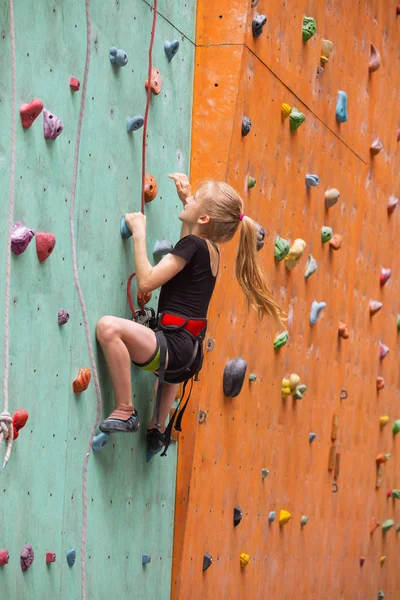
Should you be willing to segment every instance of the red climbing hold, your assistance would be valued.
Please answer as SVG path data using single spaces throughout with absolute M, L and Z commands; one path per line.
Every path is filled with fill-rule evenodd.
M 145 176 L 144 189 L 145 202 L 148 203 L 155 199 L 157 195 L 158 189 L 157 181 L 156 180 L 151 174 L 147 173 Z
M 366 558 L 365 560 L 365 557 L 361 556 L 359 559 L 360 568 L 361 567 L 362 567 L 365 562 Z
M 385 382 L 383 377 L 379 376 L 377 378 L 377 389 L 378 391 L 383 389 L 385 385 Z
M 397 5 L 396 8 L 396 16 L 399 16 L 400 14 L 400 5 Z
M 143 308 L 150 301 L 152 297 L 152 293 L 151 292 L 143 293 L 139 291 L 141 290 L 137 290 L 137 302 L 140 308 Z
M 36 248 L 38 257 L 40 262 L 44 262 L 48 258 L 52 252 L 54 248 L 56 243 L 56 239 L 53 234 L 49 233 L 38 232 L 36 235 Z
M 152 67 L 151 74 L 151 92 L 155 95 L 156 95 L 160 94 L 162 87 L 162 80 L 161 75 L 159 70 L 154 67 Z M 145 82 L 145 88 L 147 92 L 148 84 L 148 78 Z
M 46 563 L 49 563 L 56 562 L 56 554 L 51 552 L 46 552 Z
M 42 111 L 45 104 L 39 99 L 35 99 L 28 104 L 22 104 L 20 107 L 20 113 L 22 122 L 22 126 L 26 129 L 30 128 L 32 124 Z
M 387 496 L 389 499 L 392 495 L 392 489 L 388 489 L 387 492 Z
M 0 566 L 5 566 L 9 561 L 9 553 L 7 549 L 3 549 L 1 550 L 0 551 Z
M 80 90 L 80 82 L 77 78 L 73 77 L 71 77 L 70 80 L 70 84 L 71 90 L 75 92 Z
M 391 269 L 387 269 L 383 268 L 381 269 L 380 280 L 380 285 L 381 287 L 385 285 L 388 280 L 391 276 Z
M 19 436 L 19 431 L 25 426 L 29 416 L 27 411 L 24 409 L 17 409 L 14 413 L 12 417 L 13 429 L 13 439 L 16 440 Z

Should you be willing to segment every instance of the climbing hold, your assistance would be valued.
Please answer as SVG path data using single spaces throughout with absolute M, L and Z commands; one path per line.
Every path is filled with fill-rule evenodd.
M 3 549 L 1 550 L 0 551 L 0 566 L 5 566 L 9 561 L 9 553 L 7 549 Z
M 300 392 L 301 396 L 299 399 L 301 399 L 303 393 L 307 390 L 305 385 L 300 386 L 300 378 L 298 374 L 292 373 L 289 378 L 283 378 L 281 386 L 282 391 L 282 395 L 284 398 L 290 395 L 294 395 Z
M 308 522 L 308 516 L 304 515 L 301 518 L 301 526 L 304 527 Z
M 242 519 L 242 509 L 239 507 L 241 506 L 235 506 L 234 509 L 234 514 L 233 519 L 235 528 L 237 526 L 238 526 Z
M 400 315 L 398 315 L 397 318 L 397 331 L 400 332 Z
M 117 49 L 116 47 L 112 47 L 110 48 L 109 57 L 110 61 L 114 66 L 118 67 L 122 67 L 126 65 L 128 61 L 128 57 L 125 51 L 121 49 Z
M 379 359 L 382 360 L 388 355 L 389 351 L 389 347 L 384 344 L 381 342 L 379 342 Z
M 374 316 L 382 307 L 383 305 L 384 304 L 378 301 L 371 300 L 369 304 L 369 308 L 370 316 Z
M 164 50 L 168 60 L 168 62 L 172 62 L 171 61 L 178 51 L 179 47 L 179 41 L 177 40 L 174 40 L 170 41 L 165 41 L 164 44 Z
M 80 89 L 80 81 L 76 78 L 75 77 L 71 77 L 70 80 L 70 87 L 73 92 L 79 91 Z
M 384 534 L 391 529 L 394 525 L 394 520 L 389 519 L 389 520 L 384 521 L 382 524 L 382 531 Z
M 146 173 L 145 177 L 144 188 L 144 192 L 145 202 L 148 203 L 155 199 L 157 195 L 158 189 L 157 181 L 155 179 L 151 174 L 147 173 Z
M 379 68 L 381 63 L 381 59 L 380 54 L 376 47 L 371 42 L 370 48 L 371 56 L 370 54 L 369 71 L 371 73 L 377 71 Z
M 316 261 L 310 253 L 307 260 L 306 270 L 305 273 L 305 278 L 306 280 L 317 270 L 318 266 Z
M 308 41 L 316 32 L 316 22 L 314 18 L 310 17 L 304 16 L 303 21 L 302 31 L 302 35 L 303 41 Z
M 376 463 L 378 466 L 388 461 L 391 456 L 391 454 L 390 453 L 386 454 L 381 453 L 376 456 Z
M 342 245 L 343 241 L 343 237 L 339 234 L 334 234 L 329 242 L 329 246 L 334 250 L 336 251 L 340 249 Z
M 386 559 L 386 556 L 381 556 L 380 559 L 380 564 L 382 567 Z
M 277 335 L 274 341 L 274 349 L 281 349 L 287 343 L 289 336 L 289 331 L 285 331 L 278 335 Z
M 379 590 L 378 593 L 378 600 L 385 600 L 385 595 L 383 591 Z
M 26 249 L 35 234 L 33 230 L 25 226 L 22 221 L 18 221 L 13 224 L 12 230 L 11 241 L 11 249 L 14 254 L 18 255 L 23 253 Z
M 256 183 L 256 179 L 250 176 L 248 176 L 248 189 L 255 187 Z
M 342 91 L 338 91 L 338 95 L 336 107 L 336 119 L 339 123 L 343 123 L 347 121 L 347 96 L 346 92 Z
M 240 558 L 240 563 L 241 567 L 243 567 L 247 566 L 250 562 L 250 557 L 249 555 L 245 553 L 241 553 Z
M 387 495 L 388 497 L 392 497 L 395 499 L 400 499 L 400 490 L 398 489 L 391 489 L 393 490 L 388 490 Z M 390 491 L 390 495 L 389 493 Z
M 385 385 L 385 382 L 383 377 L 379 376 L 377 378 L 377 391 L 379 391 L 383 389 Z
M 162 257 L 170 253 L 170 252 L 173 248 L 173 244 L 168 240 L 160 240 L 155 243 L 155 244 L 153 248 L 153 256 L 156 257 Z
M 321 239 L 322 243 L 326 243 L 331 240 L 333 233 L 331 228 L 326 226 L 323 226 L 321 229 Z
M 300 377 L 298 374 L 294 373 L 291 373 L 289 377 L 289 386 L 291 390 L 292 391 L 296 389 L 296 388 L 300 383 Z
M 322 39 L 321 40 L 321 55 L 320 59 L 322 64 L 326 64 L 329 60 L 330 55 L 333 49 L 333 44 L 330 40 Z
M 276 517 L 276 512 L 274 511 L 270 511 L 268 516 L 268 520 L 270 523 L 274 521 Z
M 40 262 L 44 262 L 51 254 L 54 249 L 56 243 L 56 239 L 54 235 L 50 233 L 38 232 L 36 234 L 36 249 L 38 258 Z
M 398 143 L 400 140 L 400 129 L 397 129 L 397 132 L 396 137 Z
M 70 316 L 68 312 L 67 311 L 63 309 L 59 309 L 58 312 L 58 323 L 61 327 L 61 325 L 65 325 L 68 321 Z
M 364 558 L 366 557 L 360 557 L 359 560 L 360 567 L 362 567 L 364 564 L 366 559 Z
M 27 571 L 28 569 L 32 564 L 34 560 L 34 553 L 31 545 L 30 544 L 26 544 L 21 553 L 20 558 L 20 562 L 21 568 L 23 572 Z
M 350 335 L 349 332 L 348 328 L 346 324 L 342 322 L 339 322 L 338 327 L 338 336 L 344 339 L 348 339 Z
M 291 518 L 291 514 L 288 511 L 281 509 L 279 519 L 279 523 L 282 527 L 283 526 L 288 523 Z
M 51 552 L 46 552 L 46 563 L 49 563 L 56 562 L 56 554 Z
M 252 30 L 253 36 L 254 38 L 258 38 L 262 33 L 264 27 L 267 21 L 267 17 L 264 15 L 256 15 L 252 22 Z
M 279 261 L 283 260 L 288 253 L 289 253 L 290 247 L 289 242 L 279 236 L 277 236 L 275 240 L 274 252 L 274 256 L 275 260 Z
M 382 150 L 383 146 L 381 139 L 379 137 L 371 144 L 370 148 L 370 152 L 372 156 L 376 155 L 377 154 Z
M 389 279 L 391 276 L 391 269 L 387 269 L 382 267 L 380 275 L 380 286 L 383 287 Z
M 305 384 L 301 384 L 297 386 L 294 395 L 293 393 L 293 398 L 297 400 L 301 400 L 303 397 L 303 396 L 307 389 L 307 387 Z
M 286 266 L 288 270 L 292 270 L 296 265 L 302 256 L 304 252 L 306 246 L 306 242 L 300 238 L 296 238 L 294 242 L 290 249 L 286 257 L 285 255 Z
M 309 444 L 313 444 L 311 443 L 315 440 L 316 436 L 316 433 L 311 432 L 309 435 Z
M 399 16 L 400 14 L 400 5 L 397 5 L 396 8 L 396 16 Z
M 379 420 L 380 428 L 382 428 L 387 425 L 387 424 L 389 420 L 389 416 L 385 415 L 383 416 L 381 416 Z
M 141 128 L 144 124 L 144 118 L 141 116 L 136 116 L 132 118 L 127 120 L 127 130 L 128 134 Z
M 394 212 L 397 207 L 399 201 L 398 198 L 394 197 L 395 196 L 390 196 L 388 200 L 387 210 L 389 215 L 390 215 Z
M 133 235 L 132 234 L 127 224 L 126 223 L 124 215 L 122 218 L 121 216 L 120 227 L 120 234 L 122 238 L 123 239 L 127 239 L 131 237 Z
M 142 564 L 149 564 L 151 561 L 151 555 L 147 554 L 143 554 L 142 557 Z
M 395 420 L 393 424 L 392 429 L 393 434 L 396 435 L 400 432 L 400 420 Z
M 324 68 L 322 66 L 318 66 L 316 72 L 316 78 L 319 79 L 322 75 L 324 71 Z
M 249 380 L 255 382 L 257 379 L 257 375 L 252 373 L 250 374 L 249 375 Z
M 332 189 L 328 189 L 325 193 L 325 202 L 326 208 L 330 208 L 336 204 L 339 199 L 340 195 L 340 193 L 337 189 L 333 188 Z
M 306 120 L 306 116 L 295 107 L 291 109 L 289 121 L 290 119 L 290 127 L 291 131 L 294 131 L 298 129 L 302 123 Z
M 66 556 L 68 564 L 71 568 L 75 563 L 76 557 L 76 551 L 75 549 L 71 549 L 66 552 Z
M 283 103 L 281 106 L 281 113 L 282 119 L 285 119 L 289 117 L 292 109 L 290 105 L 286 103 Z
M 159 95 L 162 89 L 162 78 L 160 72 L 157 68 L 153 67 L 152 66 L 151 75 L 151 92 L 155 95 Z M 146 79 L 145 84 L 145 88 L 147 92 L 149 81 L 148 83 L 148 79 Z
M 204 571 L 208 569 L 211 565 L 213 560 L 212 556 L 208 553 L 205 553 L 203 557 L 203 565 L 202 570 Z
M 261 471 L 262 476 L 262 480 L 263 480 L 267 477 L 269 473 L 269 469 L 265 468 L 264 467 Z
M 256 222 L 257 232 L 257 239 L 256 250 L 259 251 L 264 247 L 265 231 L 265 230 L 262 226 L 257 223 Z
M 102 450 L 108 443 L 110 440 L 110 434 L 105 432 L 101 432 L 93 438 L 92 447 L 92 448 L 94 452 L 98 452 Z
M 247 367 L 246 361 L 242 358 L 237 358 L 228 362 L 225 367 L 223 377 L 223 387 L 224 395 L 230 397 L 234 397 L 238 396 L 242 388 Z
M 319 183 L 319 179 L 318 175 L 312 174 L 306 174 L 305 178 L 305 182 L 307 187 L 314 187 L 318 186 Z
M 136 293 L 137 301 L 138 305 L 142 308 L 147 304 L 149 303 L 152 297 L 152 292 L 150 292 L 144 293 L 139 291 L 141 290 L 137 290 L 137 295 Z
M 377 528 L 379 528 L 380 524 L 380 521 L 379 521 L 374 517 L 371 518 L 370 529 L 370 534 L 372 535 Z
M 27 129 L 31 127 L 32 124 L 42 111 L 44 106 L 43 102 L 39 99 L 34 99 L 28 104 L 22 104 L 20 107 L 20 112 L 22 124 L 23 128 Z
M 242 120 L 242 137 L 243 137 L 247 136 L 251 129 L 252 123 L 251 125 L 251 120 L 246 116 L 244 116 Z
M 91 376 L 91 372 L 89 368 L 84 368 L 79 370 L 78 374 L 72 385 L 74 393 L 81 393 L 87 389 L 90 382 Z
M 26 424 L 29 417 L 28 412 L 24 409 L 16 409 L 12 416 L 13 430 L 13 439 L 16 440 L 19 436 L 19 432 Z
M 310 322 L 310 326 L 312 326 L 317 322 L 320 312 L 326 307 L 326 303 L 325 302 L 321 302 L 313 301 L 310 313 L 309 322 Z
M 63 124 L 60 118 L 55 115 L 46 109 L 43 109 L 43 120 L 44 134 L 44 138 L 54 140 L 62 133 L 63 129 Z

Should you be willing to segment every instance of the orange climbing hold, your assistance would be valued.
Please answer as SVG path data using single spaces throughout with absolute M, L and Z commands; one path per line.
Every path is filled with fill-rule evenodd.
M 336 251 L 340 249 L 342 245 L 343 241 L 343 237 L 339 234 L 334 234 L 329 242 L 329 244 L 332 249 Z
M 350 335 L 348 328 L 346 324 L 342 322 L 339 322 L 338 327 L 338 336 L 344 339 L 348 339 Z
M 74 393 L 81 393 L 87 389 L 90 382 L 91 377 L 91 373 L 89 368 L 84 368 L 79 370 L 78 374 L 72 385 Z
M 138 290 L 137 291 L 137 302 L 140 308 L 142 308 L 151 301 L 152 296 L 152 292 L 143 293 Z
M 155 199 L 157 195 L 158 189 L 157 181 L 156 180 L 151 174 L 147 173 L 145 176 L 144 191 L 145 198 L 145 202 L 148 203 Z
M 155 95 L 159 95 L 161 91 L 162 87 L 162 78 L 159 70 L 154 67 L 152 67 L 151 74 L 151 92 Z M 147 92 L 148 86 L 148 79 L 146 79 L 145 84 L 145 88 Z
M 378 391 L 382 390 L 385 386 L 385 381 L 383 377 L 379 376 L 377 378 L 377 389 Z
M 376 529 L 380 527 L 381 522 L 379 521 L 374 517 L 371 518 L 370 529 L 370 534 L 372 535 Z
M 386 454 L 380 453 L 382 454 L 378 454 L 376 458 L 376 462 L 377 466 L 378 466 L 388 461 L 391 456 L 391 454 Z

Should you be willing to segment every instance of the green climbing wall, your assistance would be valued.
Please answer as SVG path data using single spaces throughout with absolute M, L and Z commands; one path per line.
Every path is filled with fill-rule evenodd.
M 38 262 L 34 239 L 24 254 L 12 257 L 10 312 L 10 413 L 20 406 L 29 410 L 29 422 L 14 445 L 9 467 L 0 473 L 0 547 L 10 550 L 10 563 L 0 570 L 1 597 L 9 599 L 75 600 L 81 597 L 80 547 L 82 523 L 82 470 L 85 452 L 96 411 L 94 380 L 80 397 L 73 394 L 71 384 L 80 367 L 90 366 L 81 310 L 73 279 L 69 218 L 74 151 L 81 95 L 70 93 L 69 76 L 83 80 L 87 36 L 84 0 L 32 2 L 15 2 L 17 108 L 37 97 L 65 123 L 62 135 L 55 141 L 44 140 L 42 115 L 25 131 L 17 113 L 15 218 L 37 231 L 53 232 L 57 239 L 55 250 L 45 263 Z M 105 313 L 129 318 L 125 283 L 133 268 L 132 241 L 122 243 L 119 232 L 120 216 L 127 211 L 140 210 L 140 189 L 142 129 L 128 136 L 125 119 L 144 113 L 148 52 L 153 14 L 144 0 L 91 2 L 92 44 L 80 153 L 75 212 L 79 273 L 88 311 L 103 397 L 103 416 L 113 407 L 112 392 L 102 355 L 95 341 L 95 323 Z M 175 493 L 176 449 L 171 447 L 168 458 L 145 464 L 145 427 L 138 435 L 116 437 L 103 451 L 90 457 L 88 475 L 87 598 L 169 598 Z M 146 208 L 149 254 L 156 240 L 165 237 L 174 241 L 178 238 L 177 199 L 167 174 L 173 170 L 189 171 L 193 72 L 195 3 L 178 0 L 160 0 L 153 59 L 163 78 L 162 95 L 152 98 L 149 116 L 147 169 L 159 182 L 158 198 Z M 11 62 L 8 1 L 0 0 L 0 258 L 0 299 L 4 301 L 11 142 Z M 144 423 L 151 413 L 153 377 L 135 370 L 133 382 L 134 401 Z M 114 69 L 108 60 L 109 48 L 114 45 L 125 50 L 130 58 L 126 68 Z M 35 563 L 24 575 L 19 567 L 19 554 L 26 543 L 33 544 Z M 163 49 L 164 39 L 180 39 L 180 51 L 169 65 Z M 71 315 L 66 327 L 57 326 L 57 309 L 66 308 Z M 78 551 L 75 567 L 68 567 L 64 553 L 72 547 Z M 45 551 L 57 553 L 57 563 L 46 566 Z M 151 553 L 152 563 L 142 568 L 141 553 Z M 0 310 L 0 326 L 3 333 L 4 313 Z M 0 359 L 5 362 L 1 336 Z

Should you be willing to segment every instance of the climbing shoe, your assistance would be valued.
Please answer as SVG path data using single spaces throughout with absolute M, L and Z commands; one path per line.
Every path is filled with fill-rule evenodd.
M 147 430 L 147 449 L 146 458 L 148 463 L 154 455 L 158 453 L 163 449 L 165 445 L 166 439 L 165 433 L 161 433 L 157 428 L 150 429 L 152 430 Z
M 127 419 L 120 418 L 117 410 L 112 413 L 111 415 L 100 424 L 99 428 L 102 432 L 106 433 L 125 432 L 130 433 L 134 433 L 139 430 L 140 424 L 136 410 L 134 409 L 133 411 Z M 117 415 L 113 416 L 115 412 Z

